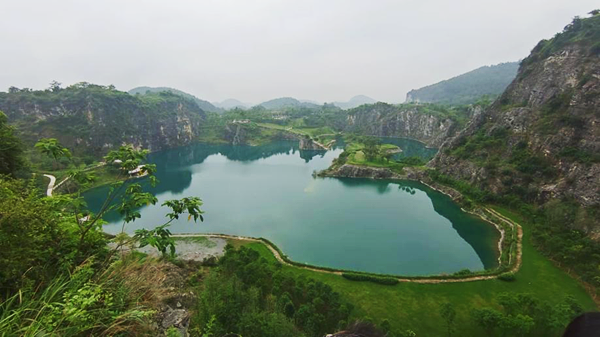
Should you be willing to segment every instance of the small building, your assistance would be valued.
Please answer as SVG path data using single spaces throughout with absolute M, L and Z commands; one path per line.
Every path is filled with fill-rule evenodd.
M 143 169 L 144 167 L 144 165 L 140 165 L 136 167 L 136 169 L 128 171 L 128 173 L 130 176 L 131 177 L 142 177 L 147 175 L 148 173 L 147 171 Z

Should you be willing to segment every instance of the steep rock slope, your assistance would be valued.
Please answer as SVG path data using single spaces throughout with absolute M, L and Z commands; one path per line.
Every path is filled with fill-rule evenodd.
M 432 147 L 439 147 L 448 138 L 456 133 L 460 128 L 462 118 L 456 119 L 447 114 L 429 109 L 429 106 L 409 105 L 396 106 L 384 103 L 377 103 L 372 105 L 367 105 L 357 108 L 348 111 L 344 131 L 349 132 L 353 132 L 382 137 L 398 137 L 415 139 L 425 143 Z M 470 111 L 458 112 L 464 114 L 464 119 L 468 119 L 477 109 L 471 109 Z
M 516 78 L 498 100 L 488 109 L 477 117 L 456 137 L 446 142 L 438 154 L 429 165 L 456 179 L 466 180 L 481 188 L 502 195 L 542 204 L 556 198 L 574 200 L 586 210 L 578 227 L 588 231 L 597 226 L 598 220 L 590 219 L 590 212 L 600 204 L 600 14 L 586 19 L 576 19 L 550 41 L 542 40 L 522 63 Z
M 10 123 L 17 126 L 24 141 L 31 145 L 40 138 L 49 137 L 56 138 L 64 145 L 74 149 L 78 153 L 101 155 L 111 149 L 126 143 L 152 150 L 158 150 L 190 143 L 200 133 L 200 127 L 206 114 L 192 101 L 171 93 L 163 92 L 149 95 L 135 96 L 107 87 L 82 83 L 63 89 L 36 91 L 12 89 L 9 93 L 0 93 L 0 109 L 6 113 Z

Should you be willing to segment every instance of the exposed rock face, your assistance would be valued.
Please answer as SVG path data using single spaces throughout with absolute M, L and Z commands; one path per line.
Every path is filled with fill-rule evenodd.
M 299 144 L 299 149 L 302 150 L 327 150 L 327 148 L 321 144 L 317 142 L 316 142 L 310 138 L 306 137 L 300 137 Z
M 22 137 L 27 143 L 32 144 L 40 138 L 56 138 L 63 144 L 80 154 L 101 155 L 114 148 L 126 143 L 153 151 L 189 144 L 199 135 L 206 114 L 192 101 L 169 93 L 157 94 L 153 101 L 147 101 L 129 94 L 105 87 L 91 86 L 62 89 L 56 93 L 47 91 L 0 93 L 0 109 L 6 113 L 11 124 L 17 125 Z
M 584 207 L 600 205 L 600 56 L 591 52 L 588 44 L 577 42 L 556 44 L 556 39 L 541 42 L 523 62 L 516 78 L 499 99 L 487 110 L 472 120 L 465 130 L 445 143 L 429 165 L 456 179 L 463 179 L 482 188 L 498 193 L 512 193 L 542 204 L 554 198 L 572 197 Z M 598 16 L 587 20 L 600 20 Z
M 256 145 L 256 143 L 266 142 L 276 140 L 297 140 L 298 136 L 293 133 L 285 131 L 275 131 L 259 127 L 249 122 L 235 122 L 226 124 L 223 131 L 223 136 L 226 141 L 233 145 Z
M 245 125 L 241 124 L 234 123 L 230 123 L 225 126 L 225 139 L 233 145 L 246 144 L 247 138 L 247 129 Z
M 338 167 L 333 167 L 318 173 L 319 176 L 324 177 L 353 178 L 358 178 L 402 180 L 404 179 L 415 180 L 421 180 L 425 177 L 420 170 L 415 169 L 411 167 L 405 167 L 402 173 L 397 173 L 387 168 L 383 168 L 345 164 L 344 164 Z
M 346 123 L 344 131 L 349 132 L 356 132 L 375 136 L 386 137 L 398 137 L 416 139 L 432 147 L 439 147 L 449 137 L 455 134 L 458 130 L 456 122 L 451 119 L 433 115 L 419 111 L 416 106 L 408 107 L 398 107 L 383 103 L 378 103 L 367 107 L 368 110 L 363 109 L 350 111 Z
M 382 179 L 401 179 L 406 177 L 396 173 L 386 168 L 379 168 L 373 167 L 352 165 L 348 164 L 344 164 L 337 168 L 326 171 L 321 172 L 320 175 L 325 176 L 347 178 L 359 178 Z

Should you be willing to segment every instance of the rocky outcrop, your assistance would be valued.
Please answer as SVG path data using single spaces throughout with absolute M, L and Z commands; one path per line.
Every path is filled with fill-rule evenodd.
M 309 137 L 300 137 L 299 144 L 299 149 L 302 150 L 327 150 L 328 148 L 320 143 L 319 143 L 315 141 Z
M 572 198 L 585 207 L 600 205 L 600 57 L 592 45 L 598 41 L 586 41 L 585 37 L 598 35 L 596 27 L 585 33 L 586 22 L 574 24 L 551 40 L 541 42 L 533 50 L 531 55 L 523 61 L 516 78 L 502 95 L 492 106 L 472 120 L 465 130 L 445 143 L 429 165 L 456 179 L 465 180 L 481 188 L 500 194 L 512 194 L 531 202 L 544 203 L 556 198 Z M 599 15 L 585 20 L 593 20 L 598 27 Z
M 125 143 L 154 151 L 189 144 L 200 134 L 206 114 L 192 101 L 170 93 L 165 92 L 142 97 L 134 96 L 118 91 L 113 88 L 87 84 L 80 84 L 63 89 L 36 91 L 14 89 L 7 93 L 0 93 L 0 109 L 6 113 L 10 123 L 17 126 L 25 142 L 31 145 L 41 138 L 56 138 L 64 145 L 74 150 L 76 154 L 98 156 Z
M 365 106 L 355 109 L 349 111 L 344 129 L 347 132 L 353 132 L 375 136 L 384 137 L 390 137 L 409 138 L 421 141 L 431 147 L 439 147 L 448 138 L 454 135 L 461 128 L 454 120 L 448 117 L 444 117 L 440 114 L 427 113 L 415 105 L 407 106 L 395 106 L 383 103 L 378 103 L 373 105 Z M 475 113 L 475 110 L 470 113 Z
M 423 171 L 412 167 L 405 167 L 402 173 L 399 173 L 387 168 L 383 168 L 367 166 L 347 164 L 344 164 L 339 166 L 333 166 L 323 171 L 318 172 L 318 176 L 323 177 L 352 178 L 384 179 L 397 180 L 401 180 L 405 179 L 412 180 L 421 180 L 424 178 Z
M 224 138 L 233 145 L 237 145 L 246 144 L 247 140 L 247 135 L 248 133 L 246 125 L 237 123 L 228 123 L 225 127 L 225 134 Z

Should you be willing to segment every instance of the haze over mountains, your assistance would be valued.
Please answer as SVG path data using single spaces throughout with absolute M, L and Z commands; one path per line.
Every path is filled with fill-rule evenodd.
M 436 103 L 453 105 L 460 104 L 472 104 L 485 96 L 492 100 L 501 94 L 515 77 L 519 66 L 519 62 L 507 62 L 490 66 L 484 66 L 449 79 L 417 89 L 412 90 L 406 94 L 406 102 Z M 226 110 L 238 108 L 245 109 L 251 108 L 254 104 L 248 103 L 232 98 L 219 102 L 211 103 L 192 94 L 177 89 L 166 87 L 148 87 L 144 86 L 132 89 L 128 92 L 134 95 L 149 92 L 156 92 L 167 91 L 194 100 L 203 111 L 221 113 Z M 279 97 L 257 104 L 267 109 L 300 108 L 316 108 L 326 103 L 308 99 L 298 99 L 291 97 Z M 365 95 L 357 95 L 346 101 L 336 101 L 329 103 L 345 110 L 352 109 L 365 104 L 373 104 L 378 101 Z
M 131 89 L 127 92 L 131 95 L 162 92 L 169 92 L 195 101 L 203 111 L 220 113 L 225 110 L 229 110 L 237 108 L 246 109 L 255 105 L 232 98 L 219 102 L 211 102 L 201 99 L 194 95 L 174 88 L 166 87 L 154 87 L 142 86 Z M 275 109 L 299 107 L 310 108 L 316 108 L 324 104 L 313 100 L 301 100 L 290 97 L 280 97 L 257 104 L 267 109 Z M 330 103 L 343 109 L 351 109 L 364 104 L 372 104 L 378 102 L 374 99 L 364 95 L 357 95 L 346 101 L 338 101 Z
M 508 62 L 490 66 L 484 66 L 452 78 L 408 92 L 406 96 L 406 102 L 422 102 L 452 104 L 472 104 L 483 96 L 488 96 L 494 98 L 501 94 L 516 76 L 519 66 L 519 62 Z
M 252 106 L 252 104 L 242 102 L 236 99 L 226 99 L 226 100 L 219 102 L 213 102 L 213 106 L 214 105 L 219 108 L 227 110 L 237 108 L 241 108 L 243 109 L 248 108 Z

